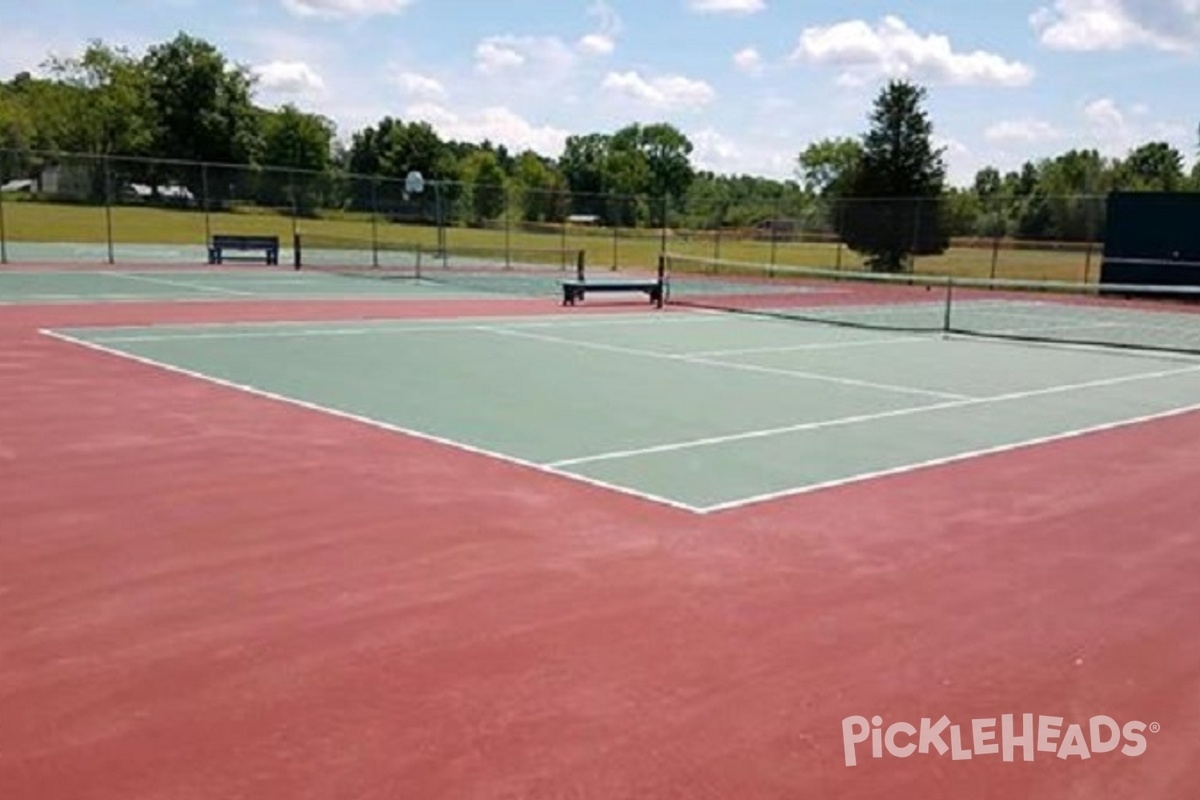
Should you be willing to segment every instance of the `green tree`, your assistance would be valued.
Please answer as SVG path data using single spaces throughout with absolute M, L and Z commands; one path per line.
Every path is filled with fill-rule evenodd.
M 49 71 L 66 90 L 63 95 L 65 110 L 70 116 L 72 149 L 88 153 L 136 155 L 145 154 L 152 141 L 153 133 L 147 77 L 142 64 L 125 49 L 111 47 L 100 40 L 93 40 L 79 57 L 50 59 L 47 63 Z
M 147 77 L 147 91 L 154 119 L 153 146 L 155 153 L 162 157 L 227 164 L 248 164 L 258 151 L 257 117 L 251 99 L 253 80 L 247 68 L 229 63 L 216 47 L 203 40 L 181 33 L 172 41 L 152 46 L 145 55 L 142 66 Z
M 29 159 L 26 154 L 33 145 L 35 134 L 33 118 L 20 96 L 7 85 L 0 83 L 0 184 L 10 178 L 25 177 L 29 168 Z
M 1125 188 L 1135 190 L 1158 191 L 1175 191 L 1181 189 L 1185 179 L 1183 154 L 1167 142 L 1152 142 L 1140 146 L 1130 152 L 1120 167 L 1120 180 Z
M 623 129 L 614 135 L 612 145 L 614 152 L 620 152 L 628 148 L 640 155 L 644 162 L 646 178 L 643 192 L 656 199 L 681 198 L 685 193 L 696 176 L 690 160 L 695 145 L 680 130 L 669 124 L 659 123 L 643 126 L 635 124 Z
M 505 213 L 506 201 L 505 175 L 495 151 L 480 149 L 468 157 L 462 168 L 462 176 L 470 201 L 470 222 L 474 225 L 483 225 L 500 217 Z
M 565 217 L 565 203 L 569 200 L 565 180 L 549 160 L 531 151 L 527 150 L 518 155 L 513 163 L 512 176 L 521 220 L 528 222 L 561 222 Z
M 332 161 L 332 143 L 336 128 L 332 121 L 319 115 L 302 112 L 295 105 L 287 104 L 277 111 L 264 113 L 261 124 L 262 140 L 260 160 L 263 165 L 319 172 L 329 169 Z
M 264 113 L 260 124 L 262 139 L 260 163 L 269 170 L 259 176 L 264 189 L 258 195 L 274 206 L 289 205 L 304 213 L 309 213 L 320 204 L 323 197 L 330 189 L 330 178 L 328 174 L 333 154 L 331 145 L 335 132 L 334 123 L 321 116 L 303 112 L 289 103 L 277 111 Z
M 973 182 L 973 191 L 981 198 L 989 198 L 1001 193 L 1003 186 L 1002 177 L 996 168 L 989 166 L 978 171 Z
M 571 212 L 578 214 L 593 214 L 611 222 L 609 204 L 605 196 L 607 165 L 611 136 L 599 133 L 569 136 L 558 162 L 560 171 L 566 181 L 571 193 Z
M 933 126 L 922 104 L 926 96 L 924 89 L 905 81 L 894 80 L 882 89 L 875 102 L 868 130 L 863 139 L 863 156 L 838 219 L 841 234 L 850 248 L 867 255 L 868 266 L 877 271 L 902 271 L 909 255 L 942 253 L 948 244 L 943 224 L 939 199 L 944 189 L 945 171 L 941 150 L 932 143 Z
M 798 157 L 798 173 L 806 191 L 819 196 L 832 197 L 843 195 L 848 191 L 863 157 L 863 144 L 854 138 L 843 137 L 824 139 L 809 145 Z

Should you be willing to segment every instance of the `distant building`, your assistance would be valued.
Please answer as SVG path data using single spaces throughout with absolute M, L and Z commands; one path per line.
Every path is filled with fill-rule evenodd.
M 41 195 L 49 195 L 59 198 L 86 200 L 91 196 L 94 183 L 93 167 L 78 165 L 52 165 L 43 168 L 37 179 L 37 193 Z

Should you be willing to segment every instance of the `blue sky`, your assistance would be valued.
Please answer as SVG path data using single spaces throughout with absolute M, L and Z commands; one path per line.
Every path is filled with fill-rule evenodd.
M 257 101 L 268 106 L 291 101 L 336 120 L 341 138 L 387 114 L 429 121 L 447 137 L 492 140 L 557 156 L 567 134 L 614 130 L 630 121 L 668 121 L 682 128 L 696 144 L 695 162 L 708 169 L 785 177 L 793 174 L 797 152 L 819 137 L 860 134 L 881 81 L 905 75 L 929 87 L 929 108 L 956 182 L 967 181 L 982 164 L 1014 169 L 1023 161 L 1074 147 L 1093 147 L 1114 156 L 1145 140 L 1168 140 L 1194 162 L 1200 107 L 1194 102 L 1200 77 L 1200 3 L 1195 0 L 998 0 L 992 2 L 848 0 L 820 3 L 803 0 L 276 0 L 0 0 L 0 77 L 36 67 L 48 53 L 73 54 L 94 37 L 140 51 L 182 30 L 207 39 L 258 74 Z

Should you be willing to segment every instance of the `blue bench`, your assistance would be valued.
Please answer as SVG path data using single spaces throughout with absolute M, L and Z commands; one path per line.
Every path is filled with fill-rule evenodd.
M 280 245 L 278 236 L 227 235 L 214 235 L 208 248 L 208 264 L 221 264 L 228 260 L 258 260 L 258 258 L 250 259 L 246 257 L 233 257 L 226 255 L 226 251 L 244 252 L 255 251 L 262 251 L 267 265 L 278 265 Z
M 570 280 L 562 282 L 563 292 L 563 306 L 574 306 L 576 302 L 584 300 L 586 295 L 591 293 L 624 292 L 641 292 L 648 295 L 650 302 L 662 308 L 664 296 L 662 283 L 657 280 L 605 280 L 601 281 Z

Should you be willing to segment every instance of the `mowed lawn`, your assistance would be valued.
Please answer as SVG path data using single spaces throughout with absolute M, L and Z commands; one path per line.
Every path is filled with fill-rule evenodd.
M 277 235 L 287 243 L 295 233 L 349 238 L 434 247 L 438 240 L 435 226 L 390 223 L 362 214 L 309 219 L 269 211 L 218 213 L 138 207 L 112 207 L 110 216 L 103 207 L 23 202 L 3 203 L 4 236 L 11 242 L 68 243 L 105 243 L 110 229 L 114 244 L 156 244 L 203 245 L 212 233 Z M 1100 247 L 1056 246 L 1052 243 L 1027 243 L 997 247 L 983 239 L 975 246 L 954 246 L 942 255 L 917 258 L 915 271 L 922 274 L 963 277 L 1079 282 L 1097 279 Z M 565 227 L 557 233 L 538 233 L 504 228 L 503 223 L 495 228 L 450 227 L 445 234 L 448 247 L 584 249 L 590 269 L 653 269 L 664 241 L 660 230 Z M 667 249 L 674 253 L 784 266 L 863 269 L 862 256 L 835 242 L 774 243 L 706 232 L 669 231 L 666 238 Z

